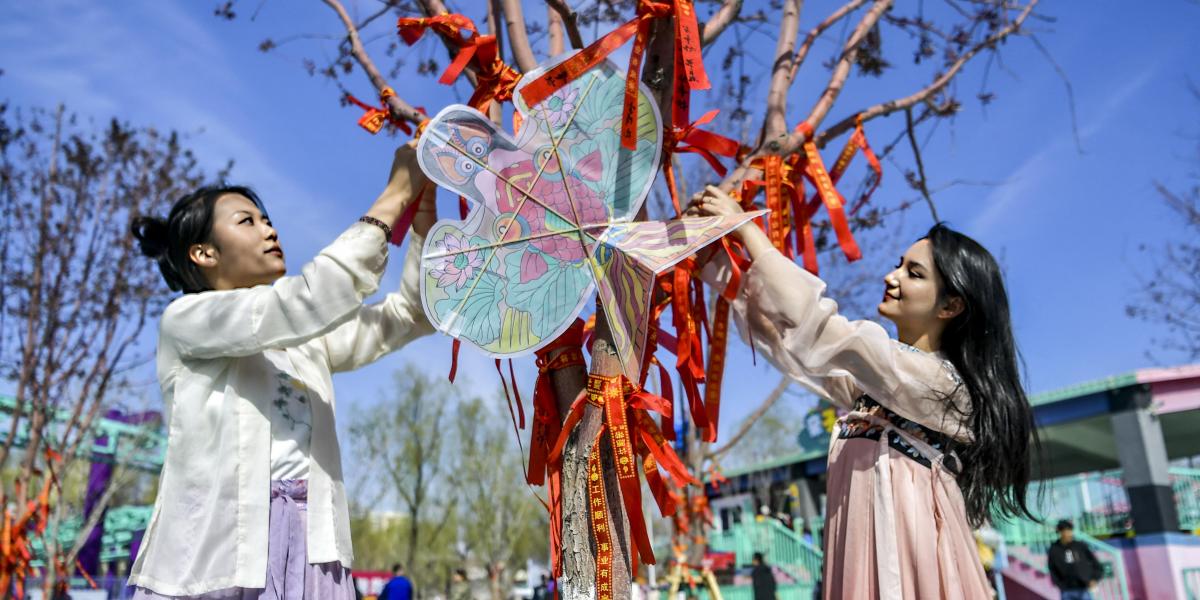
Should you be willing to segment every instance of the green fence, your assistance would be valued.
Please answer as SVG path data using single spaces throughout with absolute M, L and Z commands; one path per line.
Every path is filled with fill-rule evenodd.
M 996 520 L 995 525 L 1009 547 L 1012 557 L 1025 562 L 1043 573 L 1047 573 L 1046 556 L 1048 548 L 1058 537 L 1051 524 L 1022 520 L 1004 521 Z M 1090 535 L 1076 527 L 1075 538 L 1087 544 L 1104 567 L 1104 576 L 1093 596 L 1102 600 L 1129 600 L 1129 591 L 1125 566 L 1121 550 Z
M 776 595 L 782 600 L 807 600 L 813 597 L 814 589 L 811 585 L 799 584 L 786 584 L 777 586 Z M 720 586 L 720 592 L 723 600 L 754 600 L 752 586 Z M 696 597 L 705 600 L 711 600 L 711 596 L 707 590 L 698 586 L 694 592 Z M 658 595 L 660 600 L 669 600 L 665 591 Z
M 1200 528 L 1200 469 L 1174 467 L 1169 470 L 1181 529 L 1195 531 Z
M 1200 600 L 1200 568 L 1189 568 L 1181 571 L 1183 585 L 1187 600 Z
M 735 524 L 730 530 L 713 533 L 709 539 L 710 549 L 719 552 L 734 552 L 738 566 L 750 564 L 754 553 L 763 553 L 767 564 L 777 566 L 787 573 L 798 583 L 812 586 L 819 578 L 823 562 L 823 555 L 821 551 L 775 519 L 756 520 Z

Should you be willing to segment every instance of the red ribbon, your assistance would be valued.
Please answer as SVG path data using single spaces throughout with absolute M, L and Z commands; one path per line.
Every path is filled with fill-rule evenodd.
M 412 134 L 412 129 L 406 121 L 392 116 L 391 112 L 387 105 L 387 100 L 396 95 L 394 90 L 390 87 L 384 87 L 380 94 L 381 106 L 372 106 L 358 99 L 349 93 L 345 93 L 345 99 L 349 102 L 366 111 L 358 120 L 358 124 L 371 134 L 377 134 L 386 124 L 390 124 L 407 134 Z
M 599 39 L 576 55 L 548 70 L 540 77 L 523 88 L 521 92 L 527 104 L 533 106 L 544 100 L 562 87 L 599 63 L 633 37 L 634 44 L 629 61 L 621 125 L 623 146 L 632 150 L 637 146 L 638 80 L 653 19 L 676 16 L 676 75 L 675 84 L 676 90 L 708 89 L 710 85 L 703 67 L 697 22 L 691 0 L 674 0 L 670 4 L 648 0 L 639 0 L 635 17 Z M 680 127 L 687 122 L 687 94 L 677 94 L 672 122 Z
M 805 177 L 814 185 L 818 196 L 828 212 L 839 244 L 848 260 L 852 261 L 860 259 L 862 254 L 855 241 L 847 220 L 844 199 L 835 187 L 812 138 L 812 126 L 803 121 L 797 129 L 805 133 L 807 138 L 802 148 L 802 155 Z
M 427 29 L 433 29 L 459 48 L 453 60 L 439 78 L 438 82 L 450 86 L 474 59 L 477 77 L 475 91 L 467 104 L 485 113 L 493 100 L 502 102 L 511 100 L 513 92 L 521 74 L 502 61 L 495 35 L 479 35 L 475 23 L 461 14 L 447 14 L 429 18 L 399 18 L 398 31 L 403 40 L 410 46 L 419 40 Z
M 554 371 L 572 366 L 581 366 L 585 364 L 581 350 L 583 322 L 578 319 L 559 338 L 537 352 L 537 363 L 539 374 L 535 384 L 533 422 L 526 480 L 531 485 L 548 484 L 551 556 L 553 573 L 556 578 L 561 576 L 562 532 L 562 491 L 561 487 L 562 465 L 560 459 L 550 460 L 550 454 L 560 435 L 562 425 L 556 397 L 550 375 Z M 549 354 L 559 352 L 552 360 Z
M 881 183 L 882 175 L 882 165 L 867 141 L 862 123 L 862 118 L 861 114 L 856 117 L 856 125 L 854 130 L 830 172 L 831 181 L 836 185 L 857 152 L 861 150 L 875 176 L 870 186 L 856 202 L 850 211 L 851 216 L 856 214 L 861 207 L 866 204 L 870 197 Z
M 472 20 L 460 14 L 445 14 L 437 16 L 420 18 L 406 17 L 398 20 L 398 33 L 405 43 L 410 46 L 416 43 L 423 35 L 427 29 L 432 29 L 447 37 L 460 39 L 463 31 L 475 34 L 477 30 Z
M 529 473 L 528 482 L 533 485 L 541 485 L 544 481 L 543 474 L 554 470 L 552 461 L 547 460 L 560 433 L 562 426 L 555 392 L 550 375 L 554 371 L 573 366 L 585 366 L 582 350 L 583 320 L 578 319 L 551 344 L 537 351 L 537 365 L 539 372 L 535 385 L 533 425 L 529 458 Z M 562 351 L 551 360 L 550 355 Z
M 715 156 L 736 157 L 741 145 L 735 140 L 698 128 L 714 120 L 720 109 L 713 109 L 694 122 L 681 127 L 672 125 L 664 128 L 664 157 L 662 168 L 667 181 L 668 189 L 677 217 L 682 215 L 681 203 L 679 199 L 671 156 L 676 153 L 695 153 L 705 160 L 719 176 L 725 177 L 727 170 Z

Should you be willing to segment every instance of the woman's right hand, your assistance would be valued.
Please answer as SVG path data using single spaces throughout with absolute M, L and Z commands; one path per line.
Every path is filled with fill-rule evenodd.
M 389 224 L 395 223 L 411 202 L 415 200 L 420 191 L 429 181 L 417 163 L 416 139 L 398 147 L 395 153 L 387 184 L 367 214 Z
M 744 212 L 738 202 L 718 187 L 711 185 L 707 185 L 702 193 L 693 198 L 693 205 L 697 206 L 699 214 L 707 216 L 725 216 L 734 215 Z
M 715 186 L 708 185 L 703 193 L 692 199 L 692 205 L 688 210 L 690 214 L 695 208 L 695 214 L 702 216 L 728 216 L 740 214 L 744 212 L 739 203 L 728 194 Z M 772 249 L 772 245 L 764 232 L 752 221 L 738 228 L 735 233 L 742 241 L 752 260 Z

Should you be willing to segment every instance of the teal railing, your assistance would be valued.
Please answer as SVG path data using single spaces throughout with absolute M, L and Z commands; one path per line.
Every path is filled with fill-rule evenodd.
M 1182 570 L 1181 577 L 1187 600 L 1200 600 L 1200 568 L 1190 568 Z
M 1106 537 L 1123 535 L 1132 529 L 1129 501 L 1120 469 L 1087 473 L 1038 482 L 1031 486 L 1028 499 L 1042 513 L 1057 519 L 1065 518 L 1073 521 L 1076 529 L 1097 537 Z M 1187 531 L 1200 530 L 1200 469 L 1179 467 L 1170 467 L 1169 474 L 1181 529 Z
M 1174 467 L 1169 469 L 1181 529 L 1191 531 L 1200 530 L 1200 469 Z
M 129 559 L 131 542 L 136 532 L 144 530 L 148 525 L 152 512 L 152 506 L 121 506 L 108 509 L 104 517 L 100 561 L 104 563 Z M 74 544 L 82 526 L 81 518 L 72 517 L 63 520 L 59 525 L 57 536 L 59 548 L 68 549 Z M 43 541 L 36 536 L 30 539 L 34 557 L 34 566 L 44 565 L 45 551 Z
M 750 564 L 755 553 L 762 553 L 767 563 L 781 568 L 797 583 L 812 586 L 819 579 L 823 562 L 823 552 L 775 519 L 748 520 L 748 521 L 736 524 L 728 530 L 712 534 L 709 539 L 710 549 L 720 552 L 733 552 L 739 565 Z
M 784 584 L 776 586 L 776 598 L 791 600 L 806 600 L 812 597 L 814 589 L 812 585 L 798 584 Z M 741 586 L 720 586 L 721 600 L 754 600 L 753 587 L 746 585 Z M 712 600 L 712 596 L 706 590 L 698 585 L 694 592 L 697 598 L 705 600 Z M 663 591 L 657 596 L 661 600 L 667 600 L 667 592 Z
M 161 469 L 166 447 L 166 436 L 158 425 L 133 425 L 110 419 L 98 417 L 92 421 L 89 433 L 90 440 L 79 446 L 79 455 L 87 460 L 112 462 L 155 473 Z M 0 394 L 0 419 L 7 430 L 17 409 L 16 398 Z M 30 439 L 28 419 L 21 419 L 11 441 L 16 448 L 26 447 Z M 71 412 L 57 408 L 49 411 L 50 428 L 63 427 L 71 420 Z
M 1048 574 L 1046 555 L 1049 547 L 1058 537 L 1051 524 L 1022 520 L 1003 521 L 998 519 L 994 524 L 1005 540 L 1010 549 L 1009 553 L 1012 557 L 1022 561 L 1041 572 Z M 1076 539 L 1087 544 L 1104 568 L 1104 574 L 1093 597 L 1103 600 L 1129 600 L 1130 597 L 1125 566 L 1121 550 L 1090 535 L 1077 526 L 1075 530 Z

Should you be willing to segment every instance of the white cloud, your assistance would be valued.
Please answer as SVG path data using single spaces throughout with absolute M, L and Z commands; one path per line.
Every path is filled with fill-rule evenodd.
M 3 82 L 15 86 L 18 103 L 47 106 L 62 102 L 74 111 L 100 119 L 115 115 L 136 125 L 148 125 L 193 134 L 187 142 L 211 173 L 231 159 L 235 161 L 234 180 L 252 183 L 278 207 L 291 211 L 316 205 L 305 188 L 295 183 L 259 144 L 242 132 L 253 130 L 237 104 L 260 94 L 237 76 L 224 42 L 197 21 L 199 13 L 181 4 L 148 0 L 117 4 L 77 0 L 73 2 L 37 3 L 11 3 L 0 11 L 0 48 L 7 48 L 6 72 Z M 328 237 L 316 221 L 295 220 L 303 230 L 294 234 L 307 239 Z

